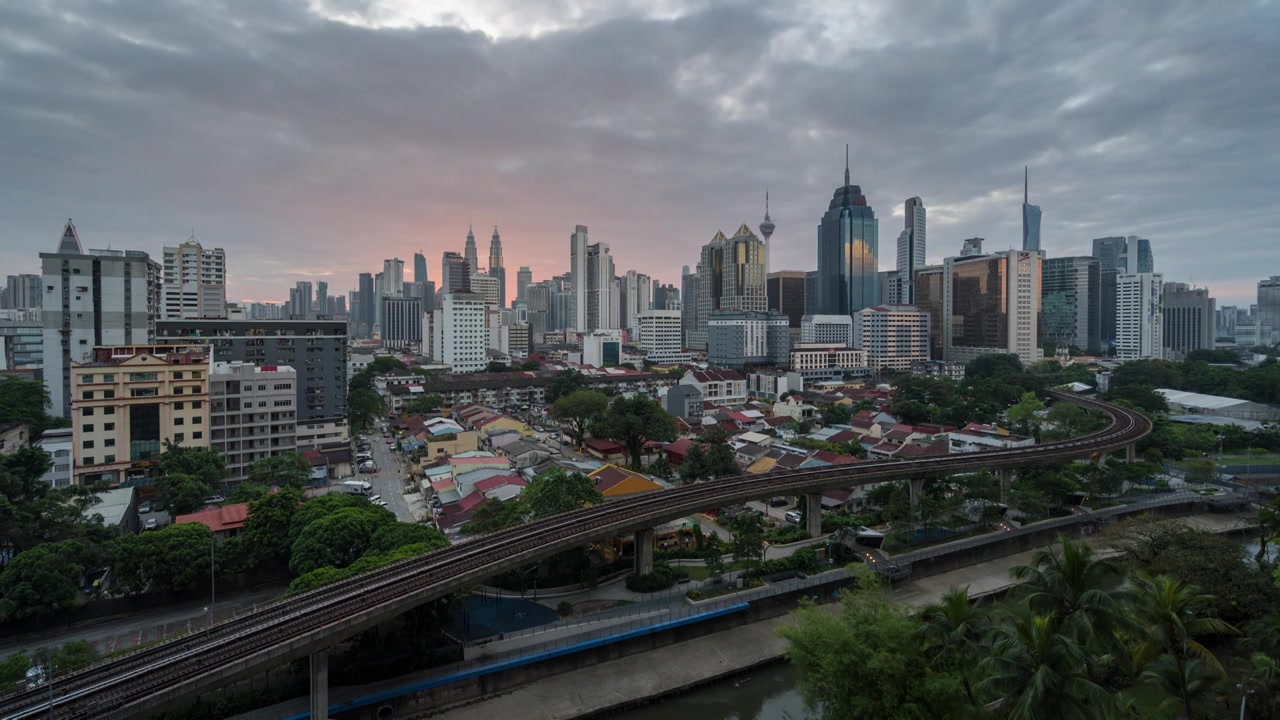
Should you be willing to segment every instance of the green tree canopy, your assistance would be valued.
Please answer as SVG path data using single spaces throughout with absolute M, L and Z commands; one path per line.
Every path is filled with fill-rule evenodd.
M 757 564 L 763 560 L 764 544 L 764 531 L 761 518 L 751 512 L 744 512 L 734 517 L 730 524 L 730 530 L 732 534 L 731 551 L 735 562 Z
M 581 373 L 573 369 L 564 371 L 557 375 L 544 392 L 545 404 L 553 405 L 560 397 L 568 395 L 586 387 Z
M 394 521 L 394 515 L 386 509 L 369 503 L 363 496 L 340 493 L 329 493 L 308 500 L 298 507 L 290 522 L 289 543 L 291 548 L 305 529 L 320 518 L 348 509 L 370 515 L 375 530 L 387 522 Z
M 285 487 L 278 492 L 263 495 L 249 504 L 249 512 L 241 532 L 242 545 L 247 550 L 250 566 L 286 567 L 292 543 L 291 532 L 292 521 L 303 503 L 303 495 L 297 488 Z
M 216 486 L 200 476 L 177 472 L 161 475 L 155 481 L 155 486 L 166 509 L 174 516 L 192 513 L 203 505 L 203 499 L 215 492 Z
M 0 456 L 0 549 L 19 552 L 47 542 L 59 542 L 70 539 L 81 539 L 91 544 L 103 541 L 110 534 L 92 512 L 92 507 L 99 502 L 92 489 L 84 486 L 54 488 L 40 479 L 52 465 L 51 456 L 39 447 L 26 447 Z
M 427 544 L 432 545 L 434 549 L 442 549 L 448 545 L 448 541 L 440 531 L 429 525 L 405 522 L 395 522 L 383 526 L 376 531 L 371 540 L 369 552 L 376 553 L 388 553 L 405 546 L 419 544 Z
M 608 413 L 593 426 L 591 434 L 620 442 L 627 448 L 633 467 L 641 467 L 644 444 L 650 441 L 673 441 L 677 435 L 674 419 L 656 402 L 638 394 L 629 398 L 620 396 L 615 398 L 609 407 Z
M 522 493 L 519 499 L 527 516 L 537 519 L 603 502 L 603 497 L 590 478 L 580 473 L 567 471 L 560 468 L 556 468 L 532 478 Z
M 1013 354 L 987 354 L 982 355 L 967 363 L 965 373 L 967 378 L 999 378 L 1011 375 L 1021 375 L 1024 371 L 1023 365 L 1017 356 Z
M 79 541 L 70 540 L 59 543 L 44 543 L 21 553 L 8 564 L 0 575 L 0 618 L 10 621 L 48 614 L 78 606 L 80 601 L 79 583 L 90 557 L 88 549 Z
M 160 471 L 164 475 L 180 474 L 194 477 L 209 487 L 214 488 L 225 478 L 227 473 L 224 459 L 217 451 L 210 448 L 185 447 L 174 444 L 166 440 L 165 446 L 158 459 Z
M 602 393 L 583 389 L 561 396 L 551 405 L 550 412 L 551 417 L 560 422 L 569 424 L 575 445 L 581 446 L 589 426 L 603 416 L 609 407 L 609 398 Z
M 427 394 L 408 403 L 404 408 L 403 412 L 407 414 L 428 414 L 439 410 L 444 404 L 444 397 L 438 394 Z
M 1034 392 L 1025 392 L 1021 397 L 1018 403 L 1009 408 L 1006 414 L 1009 421 L 1019 433 L 1029 436 L 1033 435 L 1039 427 L 1040 421 L 1037 413 L 1043 410 L 1043 404 Z
M 348 392 L 348 409 L 349 421 L 352 428 L 359 432 L 366 432 L 376 424 L 383 416 L 386 411 L 386 405 L 381 396 L 373 390 L 368 388 L 358 388 Z
M 460 532 L 465 535 L 483 534 L 493 532 L 520 524 L 524 519 L 524 508 L 519 498 L 505 501 L 487 500 L 472 512 L 469 520 L 460 528 Z
M 47 428 L 66 427 L 70 424 L 62 417 L 52 417 L 47 414 L 50 404 L 49 394 L 43 382 L 28 379 L 17 376 L 2 376 L 0 380 L 0 424 L 15 422 L 25 423 L 28 427 L 30 439 L 38 438 Z
M 852 416 L 852 410 L 850 404 L 833 403 L 822 408 L 821 413 L 824 424 L 828 426 L 835 425 L 847 424 Z
M 304 574 L 325 566 L 340 568 L 350 565 L 369 550 L 374 534 L 384 525 L 394 522 L 394 518 L 384 518 L 380 524 L 375 514 L 362 511 L 358 508 L 344 508 L 324 516 L 307 525 L 292 546 L 290 556 L 290 569 L 297 574 Z
M 146 591 L 188 590 L 203 585 L 209 577 L 214 538 L 212 531 L 202 523 L 192 522 L 170 525 L 158 531 L 122 536 L 113 541 L 111 546 L 114 587 L 130 594 L 139 594 Z
M 310 478 L 311 466 L 303 454 L 297 451 L 260 459 L 251 464 L 248 471 L 249 480 L 267 487 L 284 487 L 301 488 L 306 485 Z
M 694 442 L 686 453 L 685 459 L 678 468 L 678 475 L 682 482 L 689 483 L 710 477 L 710 473 L 705 450 L 702 443 Z

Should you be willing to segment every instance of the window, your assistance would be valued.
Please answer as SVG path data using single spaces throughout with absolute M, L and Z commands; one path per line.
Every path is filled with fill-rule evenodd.
M 82 460 L 84 465 L 93 465 L 95 464 L 93 456 L 85 456 Z
M 91 400 L 95 397 L 93 391 L 82 391 L 82 400 Z
M 176 387 L 175 387 L 173 391 L 175 395 L 182 395 L 185 388 L 178 386 Z
M 94 413 L 94 409 L 90 407 L 82 408 L 82 417 L 91 417 Z
M 258 391 L 265 391 L 266 389 L 266 385 L 264 384 L 259 384 L 258 387 Z
M 110 464 L 116 461 L 116 455 L 105 455 L 104 458 L 104 463 Z
M 85 424 L 81 430 L 86 433 L 90 433 L 94 431 L 94 424 Z
M 183 372 L 181 371 L 175 371 L 173 374 L 173 379 L 178 380 L 184 379 L 183 378 Z
M 115 423 L 104 423 L 103 430 L 109 432 L 114 431 L 115 427 Z
M 94 446 L 94 440 L 86 440 L 82 442 L 82 449 L 92 449 Z
M 183 426 L 185 423 L 185 419 L 182 417 L 177 417 L 173 419 L 173 424 L 176 426 Z
M 158 393 L 156 388 L 135 388 L 131 390 L 131 397 L 155 397 Z
M 104 441 L 104 447 L 115 447 L 115 438 L 109 438 Z
M 114 374 L 103 374 L 103 382 L 114 382 Z
M 115 415 L 115 407 L 113 406 L 103 408 L 103 415 Z
M 129 373 L 128 376 L 129 381 L 134 382 L 154 381 L 158 379 L 158 374 L 155 372 L 144 372 L 142 373 Z
M 115 399 L 115 390 L 103 390 L 103 399 Z
M 192 371 L 191 376 L 194 379 L 200 379 L 202 376 L 202 372 L 197 370 L 196 371 Z
M 90 374 L 86 374 L 81 376 L 80 382 L 83 384 L 94 383 L 94 375 Z
M 203 420 L 203 416 L 194 416 L 192 419 L 192 424 L 197 425 L 201 425 Z
M 194 401 L 192 401 L 192 408 L 195 409 L 201 409 L 202 407 L 202 401 L 198 400 Z
M 202 431 L 197 431 L 193 432 L 193 439 L 202 439 L 203 436 Z
M 177 410 L 182 410 L 186 407 L 184 402 L 176 402 L 174 405 L 174 409 Z
M 185 441 L 185 437 L 184 433 L 175 433 L 173 437 L 174 444 L 180 444 Z

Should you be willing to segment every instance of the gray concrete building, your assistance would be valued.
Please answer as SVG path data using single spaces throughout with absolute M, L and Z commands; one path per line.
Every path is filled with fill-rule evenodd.
M 287 366 L 261 366 L 235 361 L 214 363 L 210 376 L 210 446 L 224 457 L 228 472 L 225 482 L 232 487 L 247 479 L 249 466 L 261 459 L 293 452 L 296 448 L 297 396 L 298 377 L 295 370 Z
M 1192 351 L 1202 349 L 1214 349 L 1215 301 L 1205 288 L 1192 288 L 1185 283 L 1169 282 L 1163 286 L 1163 339 L 1165 350 L 1164 359 L 1180 360 Z
M 156 331 L 157 342 L 180 344 L 203 341 L 210 343 L 215 363 L 239 361 L 261 366 L 290 366 L 298 372 L 295 406 L 299 423 L 345 422 L 347 414 L 347 369 L 348 339 L 346 322 L 330 320 L 289 320 L 267 321 L 197 320 L 158 321 Z
M 423 300 L 419 297 L 386 297 L 381 298 L 383 319 L 381 330 L 383 348 L 407 351 L 418 351 L 422 342 Z
M 789 362 L 790 336 L 787 317 L 781 314 L 755 311 L 736 312 L 730 311 L 717 311 L 711 313 L 707 326 L 708 348 L 708 361 L 715 366 L 739 368 L 749 365 L 784 365 Z

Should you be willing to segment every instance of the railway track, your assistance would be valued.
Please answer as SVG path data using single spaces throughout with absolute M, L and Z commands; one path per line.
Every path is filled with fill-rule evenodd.
M 156 710 L 155 705 L 225 684 L 233 679 L 306 654 L 305 650 L 279 650 L 294 647 L 331 645 L 416 606 L 512 568 L 613 533 L 633 531 L 710 508 L 763 497 L 806 493 L 913 477 L 936 476 L 1078 458 L 1131 445 L 1150 432 L 1150 421 L 1136 412 L 1094 400 L 1059 394 L 1057 398 L 1108 414 L 1112 421 L 1106 429 L 1082 438 L 1032 447 L 903 461 L 880 461 L 761 476 L 738 476 L 615 501 L 545 519 L 489 535 L 266 606 L 253 613 L 214 626 L 208 630 L 146 648 L 55 680 L 51 713 L 48 687 L 38 687 L 0 698 L 0 718 L 17 720 L 39 717 L 71 718 L 134 717 Z

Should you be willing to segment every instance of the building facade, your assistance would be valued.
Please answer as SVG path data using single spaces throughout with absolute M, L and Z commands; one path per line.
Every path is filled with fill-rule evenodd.
M 296 428 L 297 372 L 288 366 L 258 366 L 241 362 L 215 362 L 210 373 L 209 412 L 210 446 L 223 456 L 227 469 L 226 485 L 231 488 L 248 478 L 249 466 L 261 459 L 293 452 L 297 449 Z
M 897 250 L 897 274 L 898 284 L 897 293 L 892 296 L 892 303 L 910 305 L 915 302 L 914 283 L 915 270 L 924 266 L 927 246 L 926 241 L 926 210 L 920 197 L 912 197 L 904 202 L 904 228 L 898 237 Z
M 486 302 L 478 294 L 457 292 L 444 296 L 441 307 L 434 312 L 431 327 L 434 336 L 432 346 L 435 360 L 449 365 L 452 373 L 469 373 L 483 370 L 487 364 L 487 353 Z
M 1115 355 L 1120 360 L 1159 359 L 1163 358 L 1163 309 L 1162 304 L 1163 278 L 1160 273 L 1119 273 L 1116 278 L 1117 289 L 1116 302 L 1116 332 Z
M 583 350 L 582 355 L 582 364 L 598 368 L 613 367 L 621 363 L 622 351 L 622 339 L 620 330 L 596 330 L 588 333 L 584 333 L 582 339 Z
M 864 374 L 868 367 L 866 353 L 862 350 L 842 346 L 802 345 L 792 348 L 789 354 L 790 368 L 808 380 L 822 380 L 838 378 L 847 373 Z
M 1040 231 L 1041 227 L 1041 207 L 1029 203 L 1029 169 L 1024 166 L 1024 201 L 1022 205 L 1022 234 L 1023 238 L 1022 251 L 1041 251 Z
M 417 297 L 382 297 L 382 304 L 382 342 L 384 348 L 405 351 L 418 352 L 422 342 L 423 301 Z
M 786 316 L 760 311 L 733 312 L 729 311 L 718 311 L 711 314 L 707 331 L 709 341 L 708 361 L 713 365 L 737 368 L 759 364 L 786 365 L 790 348 L 790 335 Z
M 801 327 L 800 342 L 806 344 L 840 345 L 846 347 L 854 347 L 854 317 L 842 315 L 807 315 L 802 318 Z
M 852 345 L 862 350 L 865 355 L 865 365 L 874 369 L 909 370 L 916 363 L 929 360 L 930 316 L 912 305 L 885 305 L 861 310 L 854 317 L 854 337 Z
M 1041 302 L 1041 340 L 1063 346 L 1073 346 L 1086 353 L 1097 354 L 1101 352 L 1101 313 L 1102 305 L 1100 260 L 1092 257 L 1045 258 L 1042 265 Z
M 687 344 L 696 349 L 709 351 L 709 322 L 712 314 L 721 311 L 765 313 L 768 303 L 765 285 L 765 245 L 744 222 L 731 238 L 718 231 L 711 241 L 702 247 L 698 265 L 697 306 Z
M 1257 334 L 1259 344 L 1268 345 L 1280 344 L 1280 275 L 1275 275 L 1258 282 L 1256 324 L 1258 328 Z
M 687 355 L 683 352 L 681 326 L 681 310 L 649 310 L 639 315 L 640 339 L 640 346 L 647 359 L 657 362 L 677 361 Z
M 944 361 L 968 362 L 984 354 L 1016 354 L 1025 366 L 1043 360 L 1043 351 L 1039 342 L 1039 323 L 1041 288 L 1041 253 L 1012 250 L 990 255 L 945 259 L 943 269 L 943 327 Z
M 876 305 L 879 301 L 878 274 L 878 222 L 859 186 L 851 184 L 847 156 L 844 183 L 837 189 L 819 225 L 817 253 L 818 292 L 817 309 L 806 312 L 813 314 L 851 315 L 864 308 Z
M 1192 351 L 1204 349 L 1211 350 L 1215 348 L 1215 301 L 1204 288 L 1193 288 L 1184 283 L 1165 283 L 1163 290 L 1163 341 L 1166 359 L 1181 360 Z
M 789 328 L 799 329 L 806 313 L 805 288 L 805 271 L 779 271 L 769 273 L 766 283 L 769 311 L 779 313 L 787 317 Z
M 573 296 L 573 312 L 562 327 L 571 327 L 578 331 L 588 330 L 587 314 L 588 302 L 587 296 L 588 282 L 588 226 L 576 224 L 574 232 L 570 236 L 570 258 L 569 289 Z

